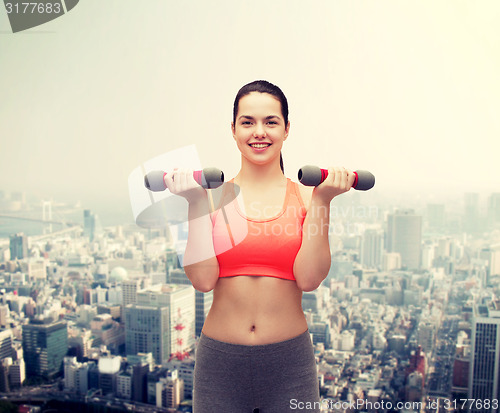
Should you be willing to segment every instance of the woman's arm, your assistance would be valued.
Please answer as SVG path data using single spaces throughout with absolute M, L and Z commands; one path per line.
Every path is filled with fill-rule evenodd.
M 213 245 L 212 230 L 212 222 L 210 216 L 210 212 L 207 191 L 196 183 L 192 176 L 192 171 L 174 171 L 174 174 L 165 175 L 165 183 L 168 189 L 173 193 L 182 196 L 187 200 L 189 205 L 188 214 L 188 237 L 183 262 L 185 273 L 195 289 L 204 292 L 208 292 L 214 288 L 219 276 L 219 268 Z
M 294 263 L 294 274 L 298 287 L 304 291 L 311 291 L 316 289 L 326 277 L 330 268 L 331 262 L 331 256 L 329 242 L 330 201 L 336 196 L 348 191 L 353 186 L 355 175 L 350 171 L 348 171 L 343 168 L 329 168 L 329 172 L 328 176 L 323 183 L 314 188 L 303 226 L 302 243 Z

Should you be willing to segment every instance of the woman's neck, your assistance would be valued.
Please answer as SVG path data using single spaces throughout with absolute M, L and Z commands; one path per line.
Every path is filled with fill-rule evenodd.
M 281 184 L 286 181 L 286 178 L 282 172 L 279 163 L 272 163 L 265 165 L 257 165 L 247 161 L 245 158 L 242 158 L 242 166 L 239 172 L 235 178 L 235 181 L 240 185 L 259 187 L 277 185 Z

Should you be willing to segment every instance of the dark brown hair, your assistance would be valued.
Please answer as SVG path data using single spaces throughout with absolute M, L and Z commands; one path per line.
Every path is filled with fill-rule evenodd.
M 236 118 L 238 111 L 238 107 L 240 99 L 245 96 L 253 92 L 267 93 L 273 96 L 278 99 L 281 105 L 281 110 L 285 124 L 285 128 L 288 123 L 288 103 L 286 97 L 282 91 L 279 87 L 267 81 L 263 80 L 257 80 L 243 86 L 238 92 L 235 98 L 233 109 L 233 124 L 237 123 L 236 122 Z M 284 174 L 283 158 L 280 152 L 280 168 Z

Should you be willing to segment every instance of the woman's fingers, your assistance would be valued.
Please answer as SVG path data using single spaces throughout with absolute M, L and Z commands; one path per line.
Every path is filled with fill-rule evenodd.
M 353 187 L 356 176 L 354 172 L 352 171 L 348 171 L 348 179 L 347 184 L 348 182 L 348 187 L 349 189 Z
M 192 170 L 175 168 L 172 172 L 167 173 L 164 178 L 165 183 L 170 192 L 177 194 L 181 193 L 194 188 L 198 185 L 194 179 Z
M 329 184 L 335 188 L 343 191 L 347 191 L 351 188 L 354 181 L 354 174 L 350 171 L 343 167 L 329 167 L 328 172 Z
M 206 193 L 205 189 L 196 182 L 193 175 L 193 170 L 187 169 L 174 168 L 172 172 L 167 173 L 164 177 L 164 181 L 166 186 L 171 193 L 186 198 L 189 202 L 197 199 L 201 196 Z
M 170 192 L 172 192 L 174 187 L 173 178 L 173 174 L 171 173 L 165 173 L 164 176 L 164 182 L 167 188 Z
M 328 175 L 323 183 L 316 187 L 315 190 L 316 194 L 321 197 L 324 201 L 329 202 L 336 196 L 349 191 L 354 182 L 355 176 L 353 172 L 343 167 L 330 167 L 328 170 Z

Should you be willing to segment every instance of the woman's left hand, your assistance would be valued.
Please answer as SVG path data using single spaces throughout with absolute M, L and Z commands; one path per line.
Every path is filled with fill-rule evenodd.
M 330 167 L 328 170 L 328 175 L 324 181 L 313 190 L 313 198 L 317 197 L 322 201 L 329 204 L 334 197 L 350 190 L 355 180 L 355 175 L 353 171 L 348 170 L 343 167 Z

